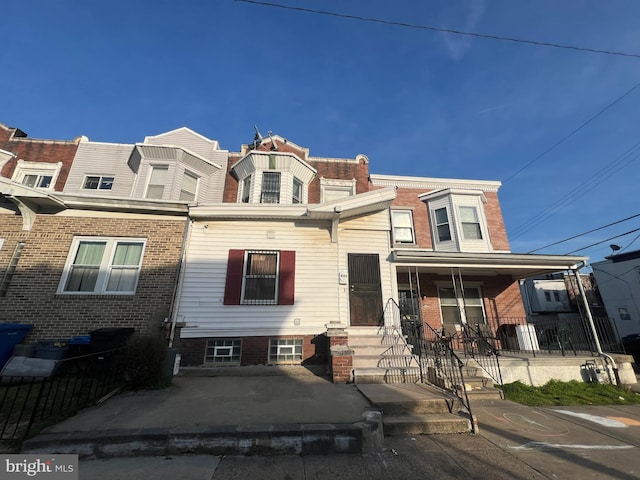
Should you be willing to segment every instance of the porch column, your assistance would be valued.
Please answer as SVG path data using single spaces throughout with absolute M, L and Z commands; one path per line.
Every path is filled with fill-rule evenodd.
M 333 383 L 348 383 L 352 381 L 353 359 L 353 352 L 348 345 L 348 334 L 346 331 L 347 326 L 338 322 L 330 322 L 327 326 L 327 335 L 330 341 L 329 344 L 330 349 L 331 373 Z

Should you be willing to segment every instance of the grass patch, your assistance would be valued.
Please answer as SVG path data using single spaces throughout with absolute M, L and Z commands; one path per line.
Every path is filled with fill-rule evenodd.
M 640 395 L 617 387 L 610 384 L 588 383 L 576 381 L 564 382 L 552 380 L 540 387 L 532 387 L 518 382 L 503 385 L 504 394 L 506 399 L 529 406 L 557 406 L 580 405 L 625 405 L 640 404 Z

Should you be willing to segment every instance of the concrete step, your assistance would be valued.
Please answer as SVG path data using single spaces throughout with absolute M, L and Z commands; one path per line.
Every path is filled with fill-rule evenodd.
M 467 388 L 467 395 L 471 403 L 474 400 L 499 400 L 503 399 L 502 393 L 500 390 L 493 388 L 489 388 L 471 389 Z
M 375 355 L 379 356 L 388 355 L 412 355 L 412 350 L 411 346 L 402 344 L 390 345 L 354 345 L 350 344 L 349 347 L 353 350 L 354 354 L 359 356 L 362 355 L 366 356 Z
M 401 369 L 406 368 L 420 368 L 414 357 L 410 355 L 385 355 L 381 356 L 377 355 L 359 355 L 355 354 L 353 357 L 353 368 L 373 368 L 377 367 L 384 368 L 397 368 Z
M 467 433 L 471 431 L 471 424 L 469 419 L 463 417 L 455 414 L 445 413 L 433 414 L 412 414 L 383 416 L 383 430 L 385 436 L 415 435 L 424 434 L 440 434 Z
M 353 372 L 354 378 L 354 383 L 359 384 L 376 384 L 399 383 L 415 383 L 420 381 L 420 370 L 418 367 L 402 368 L 390 368 L 368 367 L 362 368 L 354 368 Z
M 396 335 L 389 336 L 375 335 L 349 335 L 348 340 L 349 347 L 362 346 L 381 346 L 385 345 L 389 347 L 396 345 L 402 345 L 406 344 L 404 337 Z

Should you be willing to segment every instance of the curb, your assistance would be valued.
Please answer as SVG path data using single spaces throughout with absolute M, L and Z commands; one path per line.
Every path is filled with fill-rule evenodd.
M 101 458 L 135 456 L 151 456 L 185 454 L 242 455 L 324 454 L 337 453 L 360 454 L 381 451 L 384 442 L 380 412 L 366 412 L 362 421 L 349 424 L 302 424 L 221 426 L 209 427 L 128 429 L 85 432 L 55 433 L 45 433 L 24 442 L 21 453 L 30 454 L 44 453 L 51 454 L 77 454 L 81 458 L 92 457 Z

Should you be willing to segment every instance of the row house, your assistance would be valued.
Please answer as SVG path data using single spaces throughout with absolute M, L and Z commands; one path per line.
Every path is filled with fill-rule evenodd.
M 131 144 L 98 143 L 82 137 L 70 143 L 74 147 L 56 162 L 50 151 L 27 156 L 6 139 L 0 146 L 0 162 L 4 161 L 0 186 L 2 234 L 0 246 L 0 275 L 4 278 L 0 292 L 0 320 L 34 324 L 31 339 L 80 335 L 100 326 L 131 326 L 144 334 L 170 330 L 172 344 L 179 347 L 185 365 L 324 364 L 334 361 L 328 356 L 350 355 L 349 345 L 359 334 L 372 335 L 399 328 L 403 318 L 424 321 L 434 329 L 455 335 L 469 324 L 480 324 L 495 333 L 502 325 L 527 322 L 517 281 L 526 277 L 582 267 L 587 258 L 511 253 L 497 195 L 500 182 L 370 174 L 368 157 L 331 158 L 311 156 L 309 150 L 275 134 L 242 146 L 239 152 L 224 151 L 219 144 L 184 127 Z M 20 164 L 60 164 L 58 175 L 41 184 L 16 171 Z M 351 379 L 358 364 L 352 358 L 341 364 L 343 381 Z M 21 131 L 16 142 L 29 142 Z

